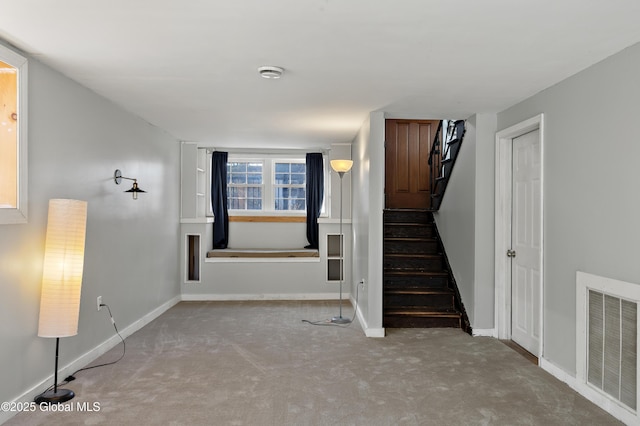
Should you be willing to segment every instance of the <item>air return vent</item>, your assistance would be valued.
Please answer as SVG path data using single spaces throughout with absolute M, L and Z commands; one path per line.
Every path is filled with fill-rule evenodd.
M 584 273 L 578 271 L 577 278 L 577 380 L 599 393 L 615 404 L 630 412 L 634 421 L 638 421 L 638 305 L 640 298 L 640 286 Z
M 589 302 L 588 315 L 588 347 L 587 382 L 633 410 L 636 409 L 637 374 L 636 369 L 637 347 L 637 303 L 595 291 L 589 289 L 588 298 Z

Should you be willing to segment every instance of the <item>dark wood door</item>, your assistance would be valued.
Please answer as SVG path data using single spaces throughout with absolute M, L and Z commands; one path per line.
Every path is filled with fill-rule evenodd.
M 385 208 L 414 208 L 425 209 L 431 206 L 431 191 L 430 172 L 428 162 L 431 146 L 440 120 L 411 120 L 387 119 L 385 129 Z

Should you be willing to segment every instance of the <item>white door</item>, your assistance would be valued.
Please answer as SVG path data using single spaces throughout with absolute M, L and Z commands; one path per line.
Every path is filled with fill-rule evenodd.
M 538 129 L 513 139 L 512 174 L 512 217 L 511 250 L 509 254 L 511 261 L 511 293 L 512 297 L 511 334 L 512 340 L 534 355 L 539 356 L 541 324 L 540 318 L 541 272 L 541 188 L 541 153 Z

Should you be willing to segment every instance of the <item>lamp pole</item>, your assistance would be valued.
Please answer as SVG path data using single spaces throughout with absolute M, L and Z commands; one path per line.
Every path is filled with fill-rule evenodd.
M 333 317 L 331 322 L 335 324 L 346 324 L 351 323 L 351 320 L 342 316 L 342 289 L 343 285 L 344 263 L 344 258 L 343 247 L 344 243 L 343 228 L 343 204 L 342 206 L 343 198 L 343 178 L 345 173 L 351 168 L 352 162 L 349 162 L 348 167 L 343 166 L 342 170 L 337 170 L 340 177 L 340 212 L 339 233 L 340 251 L 339 249 L 340 257 L 340 288 L 339 311 L 339 316 Z M 333 162 L 331 166 L 335 168 Z

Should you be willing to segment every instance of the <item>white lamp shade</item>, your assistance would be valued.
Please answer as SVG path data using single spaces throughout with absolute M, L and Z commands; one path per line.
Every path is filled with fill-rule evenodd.
M 52 199 L 49 203 L 48 220 L 45 249 L 38 335 L 42 337 L 65 337 L 77 335 L 84 257 L 87 209 L 87 202 L 83 201 L 62 199 Z
M 352 167 L 354 161 L 350 160 L 336 159 L 338 160 L 331 160 L 330 163 L 333 170 L 340 173 L 340 172 L 345 173 L 349 171 Z

